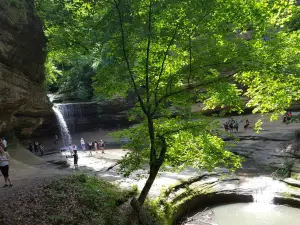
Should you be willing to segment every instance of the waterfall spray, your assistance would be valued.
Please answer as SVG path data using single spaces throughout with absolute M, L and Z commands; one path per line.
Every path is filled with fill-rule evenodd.
M 59 124 L 59 128 L 61 133 L 61 138 L 64 146 L 68 146 L 71 142 L 72 144 L 72 139 L 66 122 L 62 114 L 59 109 L 58 105 L 54 105 L 53 108 L 52 108 L 55 113 L 57 119 Z

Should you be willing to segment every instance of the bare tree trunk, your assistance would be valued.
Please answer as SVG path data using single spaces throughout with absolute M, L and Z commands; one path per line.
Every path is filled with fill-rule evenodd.
M 150 165 L 150 174 L 142 190 L 138 199 L 139 202 L 142 206 L 148 194 L 155 179 L 161 165 L 157 166 L 158 165 Z

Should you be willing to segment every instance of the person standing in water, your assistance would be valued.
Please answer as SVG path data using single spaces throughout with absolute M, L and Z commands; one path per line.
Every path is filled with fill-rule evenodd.
M 94 147 L 96 154 L 97 152 L 98 148 L 97 150 L 98 145 L 97 141 L 94 141 Z
M 8 153 L 4 151 L 4 149 L 1 145 L 0 147 L 0 169 L 5 181 L 5 185 L 2 187 L 11 187 L 13 186 L 9 177 L 9 162 L 10 158 Z
M 85 142 L 83 138 L 81 138 L 81 142 L 80 140 L 82 149 L 84 152 L 86 148 L 85 146 Z
M 92 156 L 92 151 L 93 143 L 92 142 L 88 142 L 89 154 L 89 156 Z
M 106 153 L 104 151 L 104 149 L 105 145 L 103 141 L 101 139 L 99 143 L 100 149 L 101 151 L 102 149 L 102 154 Z

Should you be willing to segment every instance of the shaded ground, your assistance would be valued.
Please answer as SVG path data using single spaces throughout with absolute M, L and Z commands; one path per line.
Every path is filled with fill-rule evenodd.
M 105 181 L 100 181 L 95 178 L 84 175 L 60 177 L 58 179 L 50 178 L 40 179 L 32 179 L 24 181 L 22 187 L 15 187 L 7 192 L 8 188 L 0 192 L 0 201 L 2 205 L 0 212 L 0 225 L 9 225 L 16 224 L 25 225 L 29 224 L 33 225 L 50 224 L 68 225 L 79 224 L 89 224 L 106 225 L 125 224 L 128 217 L 126 207 L 120 208 L 127 201 L 136 193 L 132 191 L 125 191 L 118 188 Z M 131 218 L 132 224 L 134 224 L 134 218 Z

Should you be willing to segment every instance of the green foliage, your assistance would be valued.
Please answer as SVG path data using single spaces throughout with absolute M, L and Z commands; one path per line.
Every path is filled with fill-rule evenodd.
M 46 194 L 44 201 L 47 201 L 49 205 L 56 205 L 58 210 L 66 201 L 69 205 L 76 204 L 81 208 L 75 212 L 68 212 L 67 214 L 54 210 L 48 217 L 50 224 L 74 224 L 74 222 L 83 221 L 91 223 L 92 220 L 104 225 L 113 224 L 117 224 L 120 218 L 117 213 L 117 207 L 136 194 L 134 190 L 124 191 L 109 183 L 87 175 L 81 174 L 56 180 L 49 184 L 44 191 Z
M 45 34 L 48 40 L 47 47 L 48 54 L 46 64 L 46 84 L 50 90 L 54 90 L 58 88 L 60 93 L 67 93 L 78 99 L 83 101 L 91 99 L 93 95 L 92 82 L 93 71 L 92 67 L 92 61 L 90 55 L 92 54 L 94 45 L 98 42 L 97 36 L 99 36 L 99 29 L 95 28 L 96 24 L 94 23 L 101 15 L 95 13 L 96 7 L 91 8 L 92 2 L 88 3 L 84 1 L 71 1 L 35 0 L 37 13 L 42 19 L 44 23 L 44 28 Z
M 279 179 L 287 178 L 291 176 L 291 171 L 293 167 L 294 163 L 294 161 L 291 161 L 287 159 L 285 159 L 285 161 L 281 166 L 281 167 L 276 170 L 276 171 L 272 173 L 272 177 Z
M 48 50 L 51 54 L 51 61 L 60 67 L 66 65 L 64 82 L 69 84 L 80 67 L 93 65 L 95 73 L 93 86 L 96 94 L 102 97 L 125 96 L 133 90 L 138 100 L 136 107 L 131 113 L 131 118 L 139 118 L 141 124 L 118 133 L 117 136 L 130 138 L 131 142 L 126 147 L 132 151 L 126 155 L 121 165 L 121 170 L 126 176 L 146 163 L 150 163 L 150 173 L 155 174 L 160 167 L 170 165 L 177 170 L 190 166 L 211 170 L 220 165 L 234 169 L 241 166 L 241 159 L 227 150 L 224 142 L 220 137 L 220 126 L 215 119 L 192 113 L 191 108 L 196 100 L 204 102 L 206 109 L 224 108 L 241 113 L 245 104 L 241 100 L 242 95 L 251 98 L 247 106 L 255 108 L 254 112 L 266 113 L 273 110 L 275 114 L 281 113 L 294 101 L 299 100 L 299 47 L 299 31 L 288 27 L 296 11 L 294 4 L 284 0 L 217 0 L 213 1 L 201 0 L 139 0 L 59 1 L 40 0 L 36 6 L 45 22 L 46 31 L 49 41 Z M 83 64 L 77 63 L 83 59 Z M 76 88 L 81 93 L 80 86 Z

